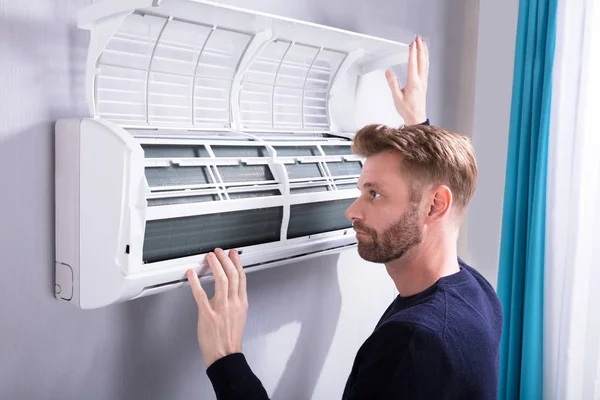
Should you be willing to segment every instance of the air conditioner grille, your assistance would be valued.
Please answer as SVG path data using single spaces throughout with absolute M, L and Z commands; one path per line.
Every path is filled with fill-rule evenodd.
M 229 128 L 231 124 L 230 105 L 232 82 L 244 52 L 253 35 L 196 23 L 185 22 L 160 16 L 146 15 L 136 12 L 127 17 L 110 40 L 97 62 L 95 110 L 96 116 L 126 125 L 215 128 Z
M 257 209 L 215 214 L 148 221 L 146 225 L 146 231 L 143 252 L 144 263 L 155 262 L 213 251 L 216 247 L 233 248 L 271 242 L 279 240 L 282 218 L 282 207 L 273 207 L 269 208 Z
M 355 199 L 345 199 L 333 201 L 314 203 L 299 204 L 291 206 L 289 227 L 287 235 L 288 239 L 347 228 L 351 228 L 352 224 L 345 214 L 346 209 L 353 203 Z

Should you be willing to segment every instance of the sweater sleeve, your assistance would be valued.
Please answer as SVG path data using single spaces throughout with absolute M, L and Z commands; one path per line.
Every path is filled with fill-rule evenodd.
M 269 400 L 268 395 L 261 382 L 252 371 L 245 358 L 242 353 L 236 353 L 224 357 L 214 362 L 206 371 L 215 391 L 216 396 L 218 400 Z
M 373 399 L 391 400 L 400 398 L 407 399 L 436 398 L 444 398 L 445 394 L 444 381 L 444 367 L 446 358 L 443 344 L 436 334 L 421 326 L 410 323 L 398 323 L 394 322 L 384 324 L 372 335 L 359 355 L 359 366 L 353 371 L 344 394 L 344 400 Z

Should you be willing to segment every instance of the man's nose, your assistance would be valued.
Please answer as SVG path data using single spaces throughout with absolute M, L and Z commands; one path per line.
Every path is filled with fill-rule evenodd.
M 348 219 L 353 221 L 361 218 L 360 207 L 360 197 L 359 197 L 348 207 L 345 213 L 345 215 Z

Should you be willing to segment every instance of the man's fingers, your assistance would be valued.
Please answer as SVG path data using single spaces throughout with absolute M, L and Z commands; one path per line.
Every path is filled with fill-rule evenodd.
M 213 275 L 215 283 L 215 297 L 218 299 L 223 299 L 228 297 L 228 286 L 229 284 L 227 276 L 223 268 L 216 255 L 212 252 L 207 254 L 206 258 Z
M 229 251 L 229 257 L 232 261 L 237 270 L 239 278 L 239 288 L 238 290 L 239 296 L 242 301 L 247 303 L 247 291 L 246 276 L 237 250 L 234 249 Z
M 389 70 L 387 70 L 385 74 L 388 84 L 393 96 L 394 102 L 401 102 L 403 99 L 403 95 L 399 85 L 399 82 L 396 76 L 393 71 Z
M 417 50 L 418 70 L 418 74 L 421 80 L 426 83 L 428 78 L 429 62 L 428 50 L 425 41 L 419 36 L 417 39 Z
M 407 74 L 407 86 L 413 83 L 417 83 L 419 79 L 418 60 L 416 41 L 412 41 L 409 47 L 408 69 Z
M 210 304 L 206 293 L 200 284 L 198 277 L 193 269 L 187 270 L 187 278 L 190 284 L 194 298 L 200 312 L 205 312 L 210 310 Z
M 221 248 L 215 250 L 215 253 L 218 259 L 220 264 L 225 272 L 228 282 L 228 289 L 227 293 L 229 298 L 238 297 L 239 281 L 239 274 L 237 269 L 233 262 Z

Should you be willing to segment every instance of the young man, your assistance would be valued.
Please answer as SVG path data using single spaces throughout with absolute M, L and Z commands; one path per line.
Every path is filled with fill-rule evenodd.
M 481 275 L 458 258 L 456 245 L 461 219 L 475 190 L 477 175 L 475 158 L 469 141 L 463 136 L 427 125 L 425 113 L 425 101 L 428 67 L 427 48 L 419 37 L 410 47 L 407 87 L 400 89 L 396 78 L 390 71 L 386 74 L 397 109 L 409 126 L 398 128 L 373 125 L 362 128 L 354 138 L 353 151 L 366 158 L 358 184 L 361 194 L 345 213 L 352 220 L 358 242 L 358 252 L 363 259 L 384 264 L 399 293 L 382 317 L 371 335 L 359 350 L 343 394 L 343 399 L 492 399 L 497 397 L 497 387 L 502 316 L 499 301 L 492 287 Z M 208 261 L 215 278 L 215 296 L 209 300 L 193 270 L 187 273 L 198 308 L 198 341 L 209 375 L 219 399 L 268 399 L 267 393 L 248 365 L 240 349 L 247 315 L 246 279 L 236 250 L 226 254 L 220 249 L 208 255 Z

